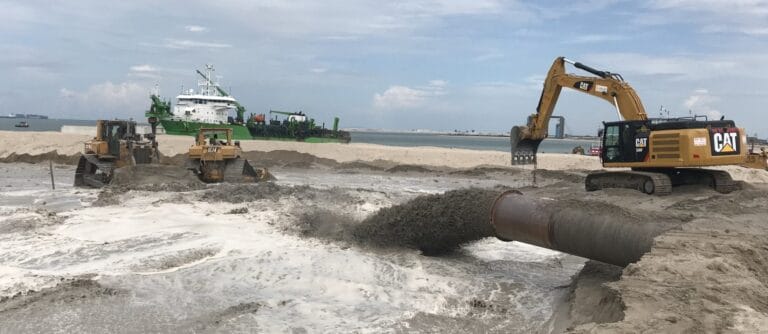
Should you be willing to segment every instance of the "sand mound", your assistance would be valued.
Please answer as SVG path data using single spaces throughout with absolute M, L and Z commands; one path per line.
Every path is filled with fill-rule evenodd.
M 103 287 L 97 282 L 90 279 L 78 278 L 64 280 L 54 287 L 45 289 L 38 291 L 29 291 L 23 294 L 20 293 L 10 297 L 4 297 L 0 298 L 0 315 L 7 316 L 12 316 L 11 314 L 17 312 L 30 312 L 29 308 L 43 308 L 49 305 L 67 303 L 80 300 L 84 301 L 95 296 L 112 296 L 116 295 L 120 292 L 114 289 Z
M 36 163 L 52 161 L 53 163 L 57 164 L 76 165 L 80 157 L 80 154 L 69 155 L 59 154 L 56 150 L 40 154 L 33 154 L 21 153 L 23 154 L 12 153 L 5 157 L 0 158 L 0 162 L 7 163 L 15 163 L 19 162 L 24 163 Z
M 187 249 L 174 252 L 155 256 L 142 260 L 140 264 L 132 267 L 133 270 L 142 271 L 160 271 L 183 266 L 190 263 L 198 261 L 215 255 L 221 250 L 214 248 L 201 248 L 197 249 Z
M 386 170 L 386 172 L 393 173 L 407 173 L 411 172 L 422 173 L 429 173 L 433 172 L 433 170 L 425 167 L 424 166 L 414 165 L 398 165 L 393 167 Z
M 144 165 L 128 166 L 116 169 L 110 184 L 103 188 L 93 205 L 98 206 L 117 205 L 121 195 L 129 191 L 158 191 L 181 192 L 192 191 L 206 188 L 206 184 L 201 181 L 190 171 L 182 167 L 171 165 L 158 165 L 142 164 Z
M 168 191 L 189 191 L 203 188 L 206 185 L 196 177 L 193 172 L 182 167 L 165 165 L 155 165 L 145 164 L 147 165 L 126 166 L 115 170 L 114 175 L 109 187 L 124 190 Z
M 268 151 L 270 152 L 253 151 L 243 152 L 243 157 L 249 160 L 253 166 L 264 167 L 283 166 L 299 168 L 307 168 L 316 165 L 334 167 L 339 164 L 336 160 L 318 157 L 314 155 L 306 153 L 301 153 L 293 151 L 281 150 Z

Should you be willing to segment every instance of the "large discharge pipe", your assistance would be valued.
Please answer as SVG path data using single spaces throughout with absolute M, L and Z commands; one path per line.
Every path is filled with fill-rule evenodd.
M 665 231 L 677 227 L 681 223 L 660 221 L 649 218 L 645 219 L 622 212 L 591 212 L 589 205 L 575 206 L 571 203 L 548 199 L 539 199 L 526 196 L 516 191 L 509 191 L 500 195 L 493 204 L 491 214 L 491 222 L 499 239 L 506 241 L 517 241 L 563 252 L 623 267 L 638 260 L 651 248 L 654 238 Z M 592 210 L 601 204 L 595 204 Z

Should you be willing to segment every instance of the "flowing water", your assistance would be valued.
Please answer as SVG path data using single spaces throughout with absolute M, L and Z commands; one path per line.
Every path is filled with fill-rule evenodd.
M 0 264 L 0 296 L 18 296 L 0 301 L 0 326 L 13 332 L 192 332 L 429 332 L 452 333 L 477 332 L 522 333 L 549 331 L 553 311 L 564 302 L 571 276 L 582 266 L 580 260 L 540 248 L 486 238 L 442 256 L 423 256 L 419 250 L 406 247 L 383 248 L 322 238 L 306 233 L 306 214 L 324 210 L 351 222 L 360 222 L 383 208 L 407 203 L 418 196 L 472 186 L 484 188 L 495 187 L 495 182 L 454 176 L 416 177 L 376 174 L 342 174 L 331 171 L 276 170 L 277 184 L 245 187 L 217 185 L 189 192 L 131 191 L 116 194 L 116 205 L 92 206 L 100 191 L 71 188 L 72 166 L 55 167 L 56 189 L 51 191 L 47 165 L 1 164 L 0 169 Z

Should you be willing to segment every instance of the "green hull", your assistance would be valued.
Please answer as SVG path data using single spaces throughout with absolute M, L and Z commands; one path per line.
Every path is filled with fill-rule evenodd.
M 251 134 L 248 128 L 244 125 L 228 124 L 217 124 L 194 122 L 189 122 L 164 119 L 160 119 L 160 123 L 165 130 L 165 134 L 196 136 L 199 128 L 219 128 L 224 127 L 233 129 L 233 140 L 263 140 L 286 141 L 299 141 L 299 139 L 292 137 L 255 136 Z M 350 141 L 338 138 L 330 137 L 306 137 L 300 141 L 311 143 L 345 143 Z
M 175 120 L 161 119 L 160 122 L 164 129 L 166 134 L 196 136 L 199 129 L 201 128 L 229 128 L 233 129 L 233 140 L 248 140 L 253 139 L 247 127 L 242 125 L 230 124 L 216 124 L 195 122 L 177 121 Z

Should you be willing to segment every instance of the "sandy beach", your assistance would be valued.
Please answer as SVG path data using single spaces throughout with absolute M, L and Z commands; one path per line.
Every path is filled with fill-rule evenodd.
M 59 332 L 123 331 L 130 332 L 382 332 L 502 333 L 561 332 L 592 333 L 637 332 L 758 332 L 768 327 L 768 220 L 768 171 L 723 166 L 742 185 L 740 190 L 724 195 L 703 186 L 683 186 L 663 198 L 621 188 L 586 193 L 583 183 L 587 172 L 601 168 L 599 158 L 564 154 L 539 154 L 538 170 L 509 167 L 509 153 L 426 147 L 393 147 L 365 144 L 311 144 L 292 142 L 242 141 L 245 156 L 256 166 L 268 167 L 278 181 L 255 185 L 146 184 L 139 186 L 124 184 L 99 190 L 72 188 L 73 163 L 89 136 L 44 132 L 0 132 L 0 171 L 0 263 L 0 325 L 16 332 L 52 331 Z M 493 237 L 485 215 L 489 199 L 510 188 L 530 196 L 558 200 L 598 214 L 622 214 L 668 222 L 676 228 L 656 238 L 652 250 L 638 262 L 622 268 L 515 242 L 505 243 Z M 193 138 L 163 135 L 157 139 L 168 164 L 180 163 Z M 446 241 L 448 236 L 458 240 L 433 256 L 422 255 L 429 247 Z M 50 189 L 47 160 L 55 161 L 56 191 Z

